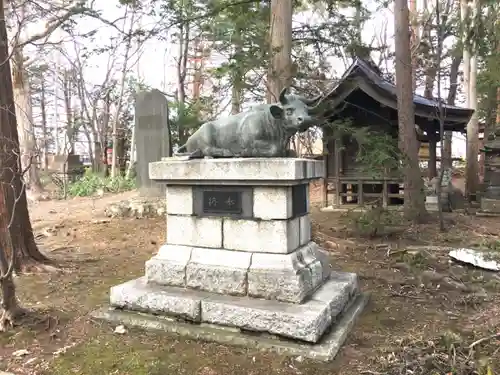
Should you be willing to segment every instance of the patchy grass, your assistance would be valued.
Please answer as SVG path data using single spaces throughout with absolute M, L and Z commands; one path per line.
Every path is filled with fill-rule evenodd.
M 390 236 L 370 240 L 358 238 L 352 233 L 346 217 L 339 214 L 313 212 L 314 236 L 331 254 L 333 268 L 359 273 L 363 290 L 372 292 L 372 299 L 335 361 L 327 364 L 257 352 L 246 348 L 236 348 L 187 340 L 177 336 L 132 330 L 123 335 L 113 334 L 114 326 L 90 320 L 89 312 L 107 303 L 109 287 L 143 274 L 145 261 L 155 253 L 164 238 L 164 220 L 116 220 L 100 223 L 81 222 L 59 227 L 55 236 L 44 239 L 44 248 L 53 249 L 51 256 L 61 262 L 64 272 L 54 274 L 24 275 L 16 279 L 19 295 L 23 305 L 33 311 L 23 322 L 23 326 L 0 336 L 0 368 L 19 374 L 44 375 L 89 374 L 147 375 L 164 374 L 194 374 L 199 375 L 240 374 L 265 375 L 272 374 L 345 375 L 374 374 L 401 374 L 408 370 L 424 375 L 452 373 L 456 375 L 471 374 L 480 367 L 479 362 L 488 363 L 496 375 L 500 361 L 497 338 L 491 338 L 469 350 L 470 343 L 500 331 L 500 310 L 497 305 L 500 279 L 496 274 L 449 263 L 446 250 L 438 247 L 425 250 L 408 249 L 408 245 L 467 245 L 492 240 L 500 228 L 500 222 L 490 218 L 486 221 L 459 216 L 447 216 L 449 232 L 437 233 L 435 223 L 407 228 L 397 238 Z M 11 356 L 13 352 L 24 348 L 30 352 L 19 358 Z M 454 337 L 451 343 L 442 337 Z

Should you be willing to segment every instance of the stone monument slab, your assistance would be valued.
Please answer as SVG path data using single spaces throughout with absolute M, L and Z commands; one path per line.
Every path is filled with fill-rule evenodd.
M 168 119 L 168 103 L 164 95 L 158 90 L 152 90 L 137 93 L 135 100 L 135 137 L 137 158 L 136 169 L 137 183 L 140 194 L 146 196 L 161 196 L 164 194 L 165 186 L 156 182 L 150 178 L 148 169 L 149 163 L 159 160 L 163 157 L 167 157 L 171 155 L 171 148 L 170 133 Z

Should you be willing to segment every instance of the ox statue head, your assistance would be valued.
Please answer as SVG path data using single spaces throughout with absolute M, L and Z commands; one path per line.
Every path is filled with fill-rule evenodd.
M 311 99 L 306 99 L 300 96 L 287 94 L 287 88 L 284 88 L 281 92 L 279 98 L 279 102 L 271 106 L 271 113 L 273 117 L 283 119 L 287 128 L 291 130 L 298 131 L 311 126 L 314 122 L 313 116 L 321 103 L 322 95 Z

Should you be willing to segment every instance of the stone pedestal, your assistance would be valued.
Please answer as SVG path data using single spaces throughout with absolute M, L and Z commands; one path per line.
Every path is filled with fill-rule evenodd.
M 152 258 L 146 262 L 145 276 L 111 288 L 110 299 L 111 305 L 116 308 L 177 317 L 198 323 L 207 323 L 278 335 L 316 344 L 335 324 L 355 300 L 360 305 L 358 281 L 356 274 L 331 271 L 328 257 L 311 238 L 311 224 L 309 214 L 309 181 L 323 177 L 323 162 L 303 159 L 271 158 L 178 160 L 180 158 L 167 158 L 149 165 L 150 178 L 167 185 L 167 229 L 166 242 Z M 363 310 L 358 305 L 356 314 Z
M 500 135 L 491 134 L 489 138 L 485 143 L 485 146 L 483 152 L 485 152 L 484 182 L 485 190 L 481 195 L 481 208 L 479 213 L 484 214 L 500 215 Z

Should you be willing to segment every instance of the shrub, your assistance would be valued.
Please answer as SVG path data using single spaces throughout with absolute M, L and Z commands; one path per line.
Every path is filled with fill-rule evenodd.
M 117 193 L 134 189 L 135 187 L 135 179 L 128 179 L 121 175 L 114 177 L 103 177 L 102 175 L 95 173 L 89 168 L 87 168 L 83 176 L 79 180 L 69 183 L 67 187 L 67 194 L 70 196 L 80 196 L 80 197 L 93 195 L 101 191 L 106 192 Z
M 401 217 L 400 213 L 387 210 L 380 206 L 374 206 L 372 207 L 366 207 L 365 211 L 351 215 L 351 223 L 355 234 L 360 235 L 360 236 L 374 238 L 378 236 L 383 236 L 388 234 L 387 231 L 388 228 L 401 223 Z

